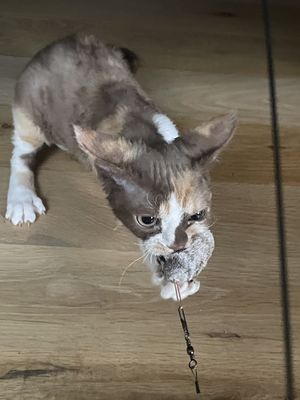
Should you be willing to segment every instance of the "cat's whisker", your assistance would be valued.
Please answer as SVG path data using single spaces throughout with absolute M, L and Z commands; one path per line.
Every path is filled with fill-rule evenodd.
M 151 254 L 150 250 L 146 250 L 145 253 L 145 261 L 146 259 L 149 260 L 150 263 L 151 259 Z
M 146 262 L 148 257 L 149 260 L 150 258 L 150 254 L 151 256 L 150 250 L 146 250 L 144 255 L 143 256 L 143 262 Z
M 150 254 L 150 259 L 152 264 L 153 263 L 154 255 L 152 254 Z
M 110 228 L 114 231 L 116 231 L 123 225 L 121 221 L 117 220 L 115 225 L 113 225 L 115 226 Z
M 121 275 L 118 286 L 120 287 L 124 278 L 125 275 L 129 268 L 135 264 L 137 262 L 143 258 L 143 255 L 141 256 L 130 263 L 126 266 Z
M 154 258 L 153 254 L 151 254 L 149 255 L 151 264 L 154 264 Z
M 151 264 L 154 264 L 155 258 L 153 254 L 154 253 L 150 253 L 150 260 Z
M 148 250 L 145 250 L 144 258 L 144 262 L 149 263 L 151 265 L 156 265 L 156 256 L 152 253 L 150 249 L 146 249 Z
M 207 226 L 208 229 L 215 225 L 217 223 L 217 219 L 215 216 L 214 219 L 210 224 L 210 225 Z

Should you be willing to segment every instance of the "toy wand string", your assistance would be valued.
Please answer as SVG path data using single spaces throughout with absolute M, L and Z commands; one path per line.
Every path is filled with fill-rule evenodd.
M 191 343 L 190 335 L 186 318 L 184 310 L 182 305 L 182 301 L 179 287 L 178 283 L 174 283 L 177 301 L 179 302 L 178 312 L 182 327 L 184 333 L 184 337 L 186 342 L 187 347 L 186 350 L 190 358 L 189 364 L 188 364 L 191 371 L 194 377 L 195 381 L 195 385 L 196 393 L 200 395 L 200 387 L 198 379 L 197 368 L 198 363 L 197 362 L 194 355 L 194 349 Z

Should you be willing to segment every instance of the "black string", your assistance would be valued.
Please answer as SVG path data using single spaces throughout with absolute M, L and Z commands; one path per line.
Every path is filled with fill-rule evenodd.
M 274 73 L 274 65 L 272 47 L 272 33 L 270 17 L 269 4 L 269 0 L 262 0 L 262 6 L 264 26 L 266 52 L 267 54 L 267 62 L 271 113 L 273 150 L 274 166 L 274 176 L 276 187 L 277 228 L 278 228 L 279 253 L 280 267 L 281 289 L 282 312 L 284 341 L 285 345 L 286 388 L 286 400 L 295 400 L 294 389 L 294 381 L 291 330 L 289 303 L 289 291 L 288 274 L 285 227 L 285 220 L 283 198 L 283 191 L 281 167 L 280 139 L 277 108 L 276 87 Z

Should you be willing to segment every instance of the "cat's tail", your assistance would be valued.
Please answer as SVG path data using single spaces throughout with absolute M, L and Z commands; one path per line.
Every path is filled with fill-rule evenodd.
M 122 52 L 123 57 L 127 63 L 131 72 L 134 74 L 136 73 L 140 65 L 140 59 L 138 55 L 131 50 L 122 47 L 118 49 Z

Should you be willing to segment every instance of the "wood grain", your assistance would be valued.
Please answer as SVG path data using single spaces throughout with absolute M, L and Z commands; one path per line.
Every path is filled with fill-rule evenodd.
M 32 54 L 51 40 L 81 29 L 95 32 L 106 40 L 131 47 L 142 55 L 143 63 L 137 77 L 156 102 L 183 128 L 195 126 L 205 119 L 233 108 L 239 110 L 240 124 L 236 137 L 213 171 L 216 249 L 209 266 L 202 274 L 200 293 L 184 301 L 193 341 L 200 364 L 200 378 L 204 400 L 284 400 L 284 359 L 282 335 L 272 151 L 264 46 L 259 2 L 249 1 L 158 1 L 131 0 L 125 3 L 119 0 L 74 2 L 68 0 L 48 2 L 5 0 L 1 4 L 0 33 L 0 212 L 4 215 L 9 172 L 11 121 L 10 107 L 15 79 Z M 11 400 L 180 399 L 195 399 L 192 377 L 187 369 L 187 358 L 175 303 L 161 300 L 144 265 L 138 262 L 129 269 L 120 288 L 118 283 L 124 268 L 139 255 L 136 239 L 122 227 L 118 227 L 96 179 L 80 165 L 60 151 L 51 150 L 44 153 L 39 168 L 38 179 L 39 189 L 48 206 L 48 213 L 30 227 L 15 228 L 1 217 L 0 227 L 0 400 Z M 295 376 L 298 391 L 300 375 L 300 295 L 299 244 L 300 214 L 298 205 L 300 192 L 299 125 L 300 84 L 299 7 L 295 1 L 277 2 L 273 3 L 275 47 L 279 97 L 291 291 L 291 313 L 293 324 Z

